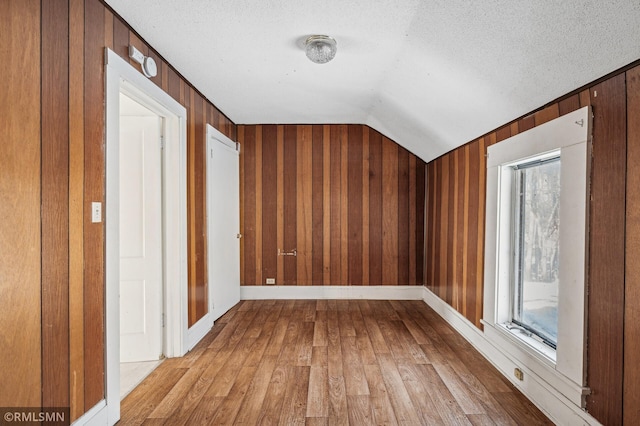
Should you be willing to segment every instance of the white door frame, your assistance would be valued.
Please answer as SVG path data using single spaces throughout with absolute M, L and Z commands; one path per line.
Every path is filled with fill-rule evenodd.
M 120 355 L 119 252 L 119 96 L 121 91 L 165 119 L 165 136 L 162 160 L 163 214 L 163 281 L 165 324 L 164 333 L 164 354 L 168 357 L 183 356 L 187 351 L 188 310 L 187 301 L 187 249 L 186 144 L 186 109 L 175 100 L 111 50 L 107 48 L 105 52 L 106 74 L 106 167 L 105 252 L 106 256 L 105 275 L 105 311 L 106 405 L 108 424 L 114 424 L 120 419 L 119 359 Z

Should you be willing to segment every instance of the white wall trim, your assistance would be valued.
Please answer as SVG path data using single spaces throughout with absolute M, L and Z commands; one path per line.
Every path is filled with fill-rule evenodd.
M 83 415 L 74 421 L 73 425 L 76 426 L 100 426 L 108 424 L 108 420 L 107 411 L 106 401 L 104 399 L 100 401 Z
M 423 300 L 422 286 L 304 286 L 279 286 L 266 285 L 262 286 L 241 286 L 241 300 L 295 299 L 358 299 L 381 300 Z
M 458 312 L 424 286 L 423 291 L 423 300 L 430 307 L 457 331 L 477 350 L 489 361 L 521 392 L 529 399 L 555 423 L 565 425 L 601 425 L 598 421 L 554 388 L 543 378 L 513 358 L 511 354 L 503 348 L 496 346 L 485 337 L 485 333 L 476 327 Z M 524 373 L 524 381 L 518 381 L 513 375 L 513 371 L 516 367 L 521 369 Z
M 195 347 L 200 341 L 212 328 L 214 324 L 213 317 L 210 312 L 209 312 L 197 322 L 188 329 L 187 334 L 187 350 L 189 351 Z
M 187 350 L 187 331 L 188 327 L 187 304 L 187 258 L 186 193 L 186 109 L 111 50 L 106 47 L 105 58 L 106 144 L 105 148 L 106 168 L 105 239 L 105 364 L 107 424 L 115 424 L 120 418 L 119 374 L 120 344 L 119 265 L 119 100 L 121 91 L 147 107 L 165 119 L 165 139 L 163 158 L 163 234 L 164 241 L 163 264 L 164 313 L 166 319 L 164 333 L 164 354 L 169 357 L 182 356 Z

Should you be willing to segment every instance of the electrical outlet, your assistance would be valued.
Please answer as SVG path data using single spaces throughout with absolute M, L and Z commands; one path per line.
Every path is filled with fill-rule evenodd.
M 517 379 L 521 381 L 524 379 L 524 374 L 522 370 L 518 368 L 515 368 L 514 370 L 514 374 Z
M 91 213 L 92 223 L 100 223 L 102 220 L 102 203 L 100 202 L 92 202 L 91 205 Z
M 275 285 L 275 278 L 266 278 L 266 284 L 269 285 Z

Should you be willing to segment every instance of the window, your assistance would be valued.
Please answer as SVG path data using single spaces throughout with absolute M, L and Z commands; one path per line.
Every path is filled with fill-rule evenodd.
M 578 405 L 583 407 L 586 391 L 585 357 L 586 349 L 586 303 L 587 216 L 589 172 L 589 144 L 591 128 L 591 110 L 585 107 L 488 147 L 487 152 L 487 184 L 485 242 L 484 309 L 483 313 L 484 335 L 508 359 L 526 368 Z
M 559 156 L 548 159 L 513 165 L 514 191 L 512 198 L 514 232 L 511 313 L 511 323 L 521 327 L 536 336 L 544 343 L 555 349 L 557 344 L 558 298 L 559 275 L 560 181 L 561 162 Z

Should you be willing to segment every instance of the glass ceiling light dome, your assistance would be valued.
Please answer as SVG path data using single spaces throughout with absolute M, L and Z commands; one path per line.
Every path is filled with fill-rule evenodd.
M 324 35 L 312 35 L 305 40 L 305 49 L 306 55 L 313 63 L 323 64 L 332 60 L 335 56 L 337 49 L 337 44 L 334 38 Z

